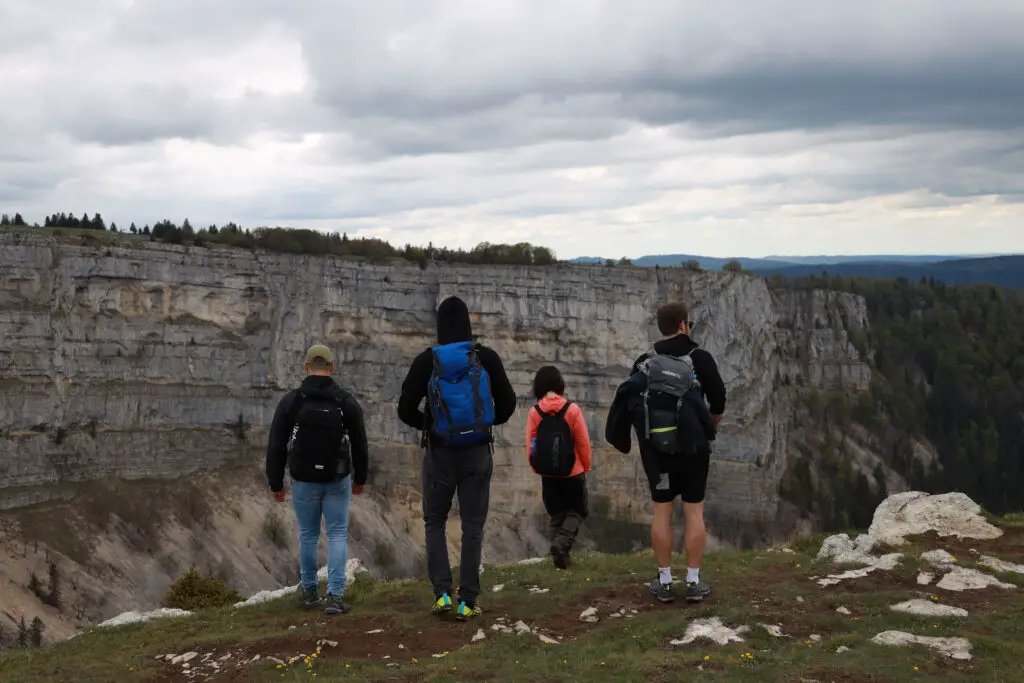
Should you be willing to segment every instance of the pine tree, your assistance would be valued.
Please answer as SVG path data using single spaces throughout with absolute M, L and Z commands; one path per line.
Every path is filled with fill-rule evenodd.
M 38 648 L 42 646 L 44 632 L 45 628 L 40 618 L 37 616 L 32 620 L 29 634 L 32 646 Z
M 137 234 L 138 230 L 135 223 L 133 221 L 130 226 L 129 231 L 133 234 Z
M 115 233 L 119 232 L 115 222 L 112 222 L 109 227 L 110 231 Z
M 0 217 L 0 227 L 6 227 L 11 225 L 11 220 L 7 214 L 2 214 Z
M 29 633 L 25 623 L 24 617 L 23 615 L 18 626 L 17 645 L 20 648 L 27 648 L 29 641 Z
M 51 562 L 49 566 L 49 591 L 46 602 L 51 605 L 59 608 L 61 604 L 60 574 L 58 566 L 55 562 Z
M 13 220 L 13 225 L 17 227 L 21 227 L 26 226 L 26 222 L 20 213 L 16 213 Z

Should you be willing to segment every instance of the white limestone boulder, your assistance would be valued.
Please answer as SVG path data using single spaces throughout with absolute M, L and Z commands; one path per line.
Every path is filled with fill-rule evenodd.
M 982 518 L 980 506 L 965 494 L 959 492 L 931 495 L 923 492 L 911 491 L 894 494 L 885 499 L 876 509 L 868 534 L 878 543 L 897 545 L 904 543 L 907 537 L 933 531 L 940 536 L 988 540 L 1000 537 L 1004 532 Z

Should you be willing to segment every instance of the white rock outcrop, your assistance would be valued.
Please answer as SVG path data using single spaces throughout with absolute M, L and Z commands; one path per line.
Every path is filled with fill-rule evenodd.
M 873 564 L 878 558 L 870 553 L 875 545 L 875 539 L 867 534 L 859 534 L 856 539 L 851 539 L 848 534 L 842 533 L 827 537 L 816 555 L 818 559 L 827 559 L 837 564 L 845 564 L 868 565 Z
M 953 591 L 978 590 L 990 587 L 996 587 L 1004 589 L 1015 589 L 1017 585 L 1003 582 L 992 576 L 976 569 L 960 567 L 956 567 L 944 576 L 935 586 L 940 589 Z
M 900 631 L 891 630 L 879 633 L 871 639 L 874 644 L 893 646 L 905 646 L 915 644 L 922 645 L 934 649 L 947 656 L 959 660 L 968 660 L 972 659 L 970 642 L 966 639 L 961 637 L 941 637 L 919 636 Z
M 856 569 L 815 579 L 820 586 L 828 586 L 837 584 L 845 580 L 862 578 L 877 570 L 893 570 L 904 556 L 900 553 L 892 553 L 880 556 L 876 556 L 871 553 L 876 543 L 875 539 L 863 533 L 853 540 L 846 533 L 831 536 L 825 539 L 817 555 L 817 559 L 826 559 L 839 564 L 851 564 L 868 565 L 860 569 Z
M 923 616 L 936 617 L 964 617 L 968 616 L 968 610 L 953 606 L 940 604 L 936 602 L 922 599 L 913 599 L 890 606 L 890 610 Z
M 1004 532 L 982 518 L 980 506 L 966 495 L 959 492 L 932 495 L 922 492 L 910 491 L 895 494 L 885 499 L 876 509 L 868 533 L 875 541 L 892 545 L 900 545 L 910 536 L 917 535 L 932 531 L 943 537 L 951 536 L 959 538 L 982 539 L 992 539 L 1000 537 Z
M 266 590 L 257 592 L 245 600 L 233 604 L 235 608 L 247 607 L 264 603 L 292 595 L 300 588 L 301 584 L 291 586 L 273 590 Z M 358 574 L 368 572 L 360 559 L 351 557 L 346 564 L 346 587 L 354 583 Z M 318 570 L 317 577 L 319 581 L 327 581 L 328 567 L 324 566 Z
M 720 645 L 725 645 L 731 642 L 745 642 L 741 635 L 749 630 L 749 626 L 741 625 L 734 629 L 725 625 L 719 617 L 712 617 L 707 619 L 696 619 L 690 623 L 682 639 L 671 640 L 670 644 L 676 646 L 689 644 L 699 639 L 709 640 Z
M 1001 572 L 1024 574 L 1024 565 L 1012 563 L 1001 559 L 985 555 L 982 555 L 977 562 L 982 565 Z
M 145 612 L 133 611 L 126 612 L 107 620 L 97 624 L 96 628 L 107 628 L 121 626 L 129 624 L 140 623 L 159 618 L 170 618 L 191 616 L 192 612 L 184 610 L 172 608 L 161 608 L 154 610 Z

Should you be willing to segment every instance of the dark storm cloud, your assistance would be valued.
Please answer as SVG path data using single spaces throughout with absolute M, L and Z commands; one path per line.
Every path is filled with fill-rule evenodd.
M 121 223 L 117 210 L 193 216 L 186 203 L 222 220 L 240 219 L 370 230 L 411 239 L 476 239 L 487 225 L 575 244 L 624 252 L 634 225 L 649 225 L 651 238 L 670 240 L 673 228 L 697 221 L 725 245 L 753 242 L 707 226 L 717 220 L 761 234 L 770 223 L 778 238 L 804 244 L 791 216 L 841 216 L 873 226 L 906 214 L 926 225 L 930 206 L 950 217 L 978 198 L 964 213 L 998 226 L 1003 241 L 1024 189 L 1024 3 L 1014 0 L 797 1 L 698 0 L 522 0 L 500 3 L 442 0 L 405 1 L 163 0 L 8 0 L 0 5 L 0 92 L 20 106 L 0 108 L 0 188 L 9 203 L 26 202 L 37 214 L 86 203 Z

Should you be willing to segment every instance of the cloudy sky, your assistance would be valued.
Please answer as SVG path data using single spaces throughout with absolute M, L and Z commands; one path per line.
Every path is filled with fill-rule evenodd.
M 371 0 L 1 0 L 0 10 L 0 212 L 22 212 L 30 222 L 52 212 L 97 213 L 122 225 L 163 219 L 315 227 L 408 242 L 470 247 L 480 241 L 528 241 L 551 246 L 560 257 L 686 252 L 715 256 L 844 253 L 979 253 L 1024 250 L 1024 2 L 1014 0 Z

